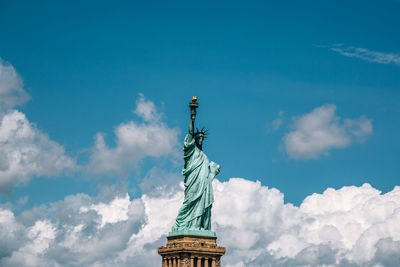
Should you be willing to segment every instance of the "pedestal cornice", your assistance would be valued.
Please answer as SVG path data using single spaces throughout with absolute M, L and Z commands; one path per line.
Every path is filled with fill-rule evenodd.
M 179 236 L 167 236 L 168 240 L 166 246 L 162 246 L 158 248 L 158 252 L 163 258 L 163 266 L 170 267 L 174 267 L 173 260 L 177 261 L 176 267 L 182 267 L 191 266 L 195 267 L 206 266 L 216 267 L 220 266 L 220 257 L 226 253 L 226 247 L 219 247 L 216 242 L 217 237 L 190 235 L 181 235 Z M 172 259 L 172 265 L 170 265 L 170 259 Z

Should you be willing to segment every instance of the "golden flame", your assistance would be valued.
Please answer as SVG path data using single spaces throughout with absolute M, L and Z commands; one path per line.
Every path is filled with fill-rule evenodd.
M 197 96 L 193 96 L 192 98 L 192 102 L 196 102 L 197 100 Z

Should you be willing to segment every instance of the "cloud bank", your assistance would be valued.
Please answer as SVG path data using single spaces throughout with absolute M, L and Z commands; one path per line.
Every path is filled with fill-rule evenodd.
M 286 151 L 289 156 L 293 158 L 317 158 L 322 155 L 327 153 L 332 149 L 336 149 L 348 147 L 352 142 L 362 142 L 366 137 L 372 133 L 373 130 L 372 121 L 362 116 L 356 119 L 342 119 L 336 115 L 336 105 L 328 104 L 320 107 L 316 108 L 311 112 L 303 115 L 294 119 L 292 131 L 284 135 L 283 140 Z
M 4 62 L 0 59 L 0 158 L 0 193 L 6 193 L 10 194 L 14 185 L 21 183 L 25 183 L 34 177 L 43 176 L 49 177 L 58 175 L 65 171 L 72 170 L 76 168 L 75 160 L 66 155 L 64 147 L 49 138 L 45 133 L 40 130 L 26 118 L 25 114 L 15 109 L 15 106 L 25 103 L 30 97 L 23 88 L 23 81 L 12 66 Z
M 370 62 L 382 64 L 392 64 L 400 66 L 400 54 L 392 53 L 385 53 L 373 51 L 369 50 L 365 48 L 360 48 L 352 46 L 347 46 L 347 47 L 342 44 L 336 44 L 329 48 L 329 49 L 342 55 L 347 57 L 358 58 Z
M 218 234 L 218 243 L 228 248 L 227 253 L 223 258 L 223 264 L 228 267 L 237 266 L 399 266 L 400 262 L 400 187 L 396 187 L 390 192 L 383 194 L 369 185 L 343 187 L 338 190 L 328 188 L 325 192 L 308 196 L 299 207 L 284 203 L 284 195 L 279 190 L 262 186 L 260 182 L 254 182 L 240 178 L 233 178 L 226 182 L 214 181 L 215 202 L 212 212 L 213 228 Z M 157 255 L 157 247 L 166 242 L 166 234 L 170 229 L 183 199 L 183 185 L 172 190 L 156 189 L 151 195 L 145 194 L 138 198 L 130 198 L 128 194 L 116 194 L 115 199 L 107 200 L 82 194 L 68 196 L 64 200 L 28 210 L 17 216 L 8 208 L 0 208 L 0 265 L 6 266 L 159 266 L 162 258 Z

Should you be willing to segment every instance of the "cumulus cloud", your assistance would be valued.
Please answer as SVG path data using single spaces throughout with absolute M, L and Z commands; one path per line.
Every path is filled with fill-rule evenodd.
M 144 195 L 140 198 L 130 199 L 129 195 L 117 196 L 111 200 L 93 197 L 83 194 L 68 196 L 64 200 L 22 212 L 17 218 L 11 211 L 4 208 L 0 208 L 0 252 L 0 266 L 156 266 L 159 262 L 155 248 L 163 242 L 161 239 L 172 226 L 173 217 L 179 207 L 179 203 L 183 196 L 182 192 L 176 194 L 161 192 L 151 197 Z
M 349 57 L 358 58 L 366 61 L 371 62 L 382 64 L 394 64 L 400 67 L 400 54 L 392 53 L 385 53 L 368 50 L 369 49 L 350 46 L 345 46 L 342 44 L 337 44 L 329 47 L 329 49 L 338 53 L 344 56 Z
M 316 158 L 323 154 L 327 154 L 329 150 L 336 148 L 344 148 L 355 142 L 363 142 L 366 137 L 372 133 L 373 130 L 372 121 L 362 116 L 356 119 L 346 119 L 342 120 L 335 114 L 336 110 L 336 105 L 328 104 L 320 107 L 316 108 L 311 112 L 303 115 L 294 119 L 293 127 L 292 131 L 284 135 L 283 140 L 287 154 L 293 158 Z
M 14 106 L 22 104 L 30 98 L 24 90 L 22 80 L 11 65 L 7 64 L 0 60 L 0 152 L 0 193 L 11 193 L 13 186 L 20 183 L 25 183 L 34 177 L 41 176 L 53 176 L 58 175 L 66 170 L 70 170 L 75 168 L 75 161 L 66 155 L 65 150 L 62 146 L 52 140 L 27 119 L 24 113 L 13 109 Z
M 34 176 L 54 176 L 59 174 L 63 171 L 75 168 L 75 161 L 65 154 L 65 149 L 60 145 L 52 140 L 45 134 L 36 128 L 33 124 L 29 122 L 24 114 L 18 111 L 13 110 L 0 119 L 0 151 L 2 151 L 0 161 L 0 193 L 4 193 L 9 192 L 16 183 L 27 182 Z
M 134 111 L 134 113 L 141 117 L 144 121 L 148 122 L 152 122 L 157 121 L 162 117 L 162 114 L 159 114 L 156 109 L 154 102 L 150 101 L 147 101 L 142 93 L 139 93 L 139 98 L 136 102 L 136 108 Z
M 142 123 L 133 121 L 121 124 L 115 128 L 116 146 L 111 148 L 106 144 L 103 134 L 97 133 L 95 140 L 95 145 L 92 151 L 87 169 L 96 174 L 115 174 L 128 173 L 136 167 L 137 163 L 146 157 L 154 157 L 156 158 L 177 155 L 178 136 L 179 132 L 176 128 L 171 128 L 161 121 L 162 114 L 158 113 L 153 102 L 146 100 L 143 95 L 140 95 L 134 113 L 138 115 L 143 121 Z
M 23 80 L 18 74 L 13 66 L 5 62 L 0 58 L 0 112 L 16 106 L 21 105 L 28 101 L 30 97 L 26 92 L 23 87 Z
M 360 186 L 348 186 L 337 190 L 330 188 L 321 194 L 314 194 L 307 197 L 299 207 L 284 203 L 284 195 L 278 190 L 242 178 L 233 178 L 226 182 L 214 181 L 215 202 L 212 210 L 213 228 L 217 233 L 219 244 L 228 248 L 227 253 L 222 259 L 225 266 L 399 266 L 400 244 L 400 186 L 385 194 L 367 184 Z M 183 199 L 183 183 L 179 189 L 156 189 L 151 195 L 145 194 L 138 198 L 131 199 L 128 195 L 118 195 L 113 199 L 107 200 L 80 194 L 66 197 L 64 200 L 24 212 L 16 217 L 10 209 L 0 208 L 0 266 L 157 266 L 161 264 L 161 258 L 157 253 L 157 247 L 166 243 L 166 235 L 171 228 Z

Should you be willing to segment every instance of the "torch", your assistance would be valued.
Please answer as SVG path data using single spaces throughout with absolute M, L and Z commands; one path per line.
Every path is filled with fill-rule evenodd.
M 197 102 L 197 97 L 195 96 L 192 97 L 192 102 L 189 103 L 189 107 L 191 111 L 191 119 L 194 120 L 196 116 L 196 110 L 198 107 L 199 106 Z

